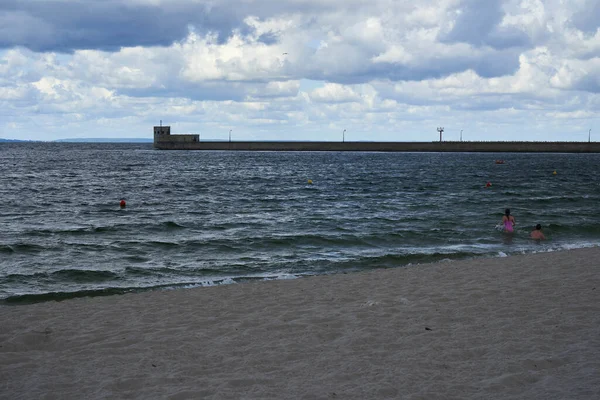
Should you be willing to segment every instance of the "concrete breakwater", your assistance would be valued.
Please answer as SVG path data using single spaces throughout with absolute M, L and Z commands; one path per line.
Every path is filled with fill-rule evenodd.
M 581 142 L 342 142 L 231 142 L 200 142 L 195 143 L 163 142 L 155 143 L 154 148 L 168 150 L 226 150 L 257 151 L 353 151 L 376 152 L 544 152 L 567 153 L 600 153 L 600 142 L 587 143 Z
M 154 147 L 163 150 L 220 150 L 243 151 L 333 151 L 396 152 L 543 152 L 566 153 L 600 153 L 600 142 L 534 142 L 472 141 L 412 142 L 345 142 L 289 141 L 202 141 L 197 134 L 184 134 L 170 135 L 170 127 L 163 126 L 154 128 Z

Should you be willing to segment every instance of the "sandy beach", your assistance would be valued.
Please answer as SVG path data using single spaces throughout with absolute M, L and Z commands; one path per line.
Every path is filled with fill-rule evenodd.
M 600 247 L 575 250 L 412 266 L 366 272 L 182 290 L 150 292 L 25 305 L 0 307 L 0 399 L 437 399 L 600 399 Z

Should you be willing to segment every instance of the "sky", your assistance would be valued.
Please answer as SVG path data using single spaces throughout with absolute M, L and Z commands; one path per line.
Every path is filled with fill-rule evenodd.
M 364 141 L 439 141 L 438 127 L 444 127 L 443 140 L 521 140 L 600 141 L 600 0 L 190 0 L 0 0 L 0 138 L 42 140 L 73 138 L 151 138 L 153 125 L 170 125 L 172 133 L 196 133 L 206 139 L 227 139 L 230 131 L 233 140 L 329 140 Z

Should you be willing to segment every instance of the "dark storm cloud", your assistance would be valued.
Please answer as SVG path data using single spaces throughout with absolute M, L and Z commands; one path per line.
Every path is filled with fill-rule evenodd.
M 426 60 L 414 66 L 408 66 L 390 62 L 367 63 L 357 64 L 353 69 L 345 71 L 316 68 L 307 70 L 304 75 L 307 79 L 328 81 L 343 84 L 358 84 L 370 82 L 374 79 L 387 79 L 391 81 L 416 81 L 441 78 L 471 69 L 481 77 L 487 78 L 511 75 L 519 69 L 519 60 L 520 50 L 510 49 L 485 51 L 481 53 L 468 56 L 455 56 L 447 55 L 436 58 L 434 62 Z
M 501 0 L 488 0 L 484 1 L 470 0 L 465 0 L 458 9 L 460 13 L 456 20 L 453 28 L 443 39 L 449 42 L 462 42 L 469 43 L 475 46 L 480 46 L 485 44 L 485 40 L 502 19 L 503 13 L 501 7 Z
M 597 31 L 600 26 L 600 0 L 588 0 L 582 9 L 582 10 L 574 14 L 571 21 L 576 28 L 580 30 L 589 34 L 593 34 Z
M 277 43 L 279 38 L 277 37 L 279 36 L 272 32 L 268 32 L 270 33 L 263 34 L 259 36 L 258 41 L 263 43 L 267 45 L 272 45 Z
M 0 31 L 0 47 L 24 46 L 34 51 L 58 51 L 69 52 L 76 49 L 92 49 L 111 50 L 130 45 L 167 45 L 184 36 L 187 31 L 187 19 L 173 11 L 169 12 L 150 6 L 127 7 L 114 1 L 100 2 L 95 1 L 85 2 L 65 2 L 61 1 L 25 2 L 14 0 L 8 0 L 0 3 L 0 17 L 4 23 L 5 28 Z
M 474 0 L 464 0 L 457 9 L 460 13 L 457 18 L 451 31 L 440 36 L 440 41 L 448 43 L 455 43 L 457 42 L 468 43 L 476 47 L 489 46 L 498 49 L 505 49 L 513 47 L 520 47 L 531 46 L 530 39 L 524 32 L 513 29 L 515 28 L 508 29 L 499 26 L 504 16 L 504 11 L 502 8 L 503 0 L 488 0 L 484 1 Z
M 200 33 L 213 32 L 217 34 L 220 42 L 226 41 L 236 29 L 247 35 L 251 30 L 243 21 L 250 13 L 262 19 L 283 11 L 282 4 L 271 6 L 267 0 L 252 2 L 234 2 L 225 0 L 212 5 L 202 4 L 182 4 L 176 1 L 160 5 L 126 4 L 121 0 L 96 0 L 74 1 L 55 0 L 39 1 L 4 0 L 0 3 L 0 48 L 22 46 L 38 52 L 48 51 L 69 52 L 79 49 L 94 49 L 112 51 L 127 46 L 167 46 L 178 40 L 185 38 L 190 28 Z M 277 40 L 276 36 L 266 33 L 260 39 L 268 44 Z M 301 5 L 295 8 L 301 11 Z
M 600 79 L 597 75 L 593 74 L 587 74 L 576 82 L 573 86 L 573 89 L 580 90 L 586 92 L 596 93 L 600 93 Z

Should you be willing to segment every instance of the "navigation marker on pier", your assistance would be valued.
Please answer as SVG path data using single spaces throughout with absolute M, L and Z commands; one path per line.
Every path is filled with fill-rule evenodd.
M 444 132 L 444 128 L 442 127 L 438 127 L 437 130 L 439 132 L 440 136 L 440 142 L 442 142 L 442 133 Z

